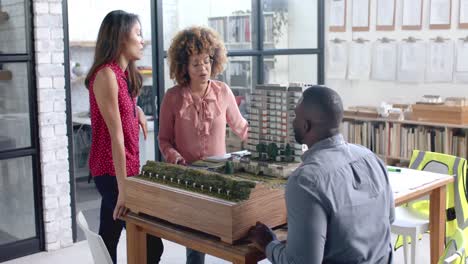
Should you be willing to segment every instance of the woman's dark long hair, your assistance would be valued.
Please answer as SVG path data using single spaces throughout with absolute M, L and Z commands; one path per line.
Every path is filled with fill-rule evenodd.
M 94 61 L 92 66 L 86 77 L 85 82 L 86 87 L 89 87 L 91 77 L 94 75 L 96 70 L 101 66 L 112 61 L 116 61 L 122 53 L 124 47 L 124 43 L 128 40 L 132 29 L 135 23 L 140 23 L 139 19 L 137 15 L 120 10 L 114 10 L 107 14 L 103 20 L 99 30 L 98 36 L 96 44 Z M 130 61 L 127 67 L 128 77 L 128 87 L 130 94 L 134 97 L 139 95 L 142 85 L 142 77 L 137 69 L 134 61 Z

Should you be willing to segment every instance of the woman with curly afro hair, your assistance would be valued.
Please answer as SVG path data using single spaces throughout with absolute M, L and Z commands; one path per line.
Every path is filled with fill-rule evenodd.
M 241 115 L 232 91 L 227 84 L 213 79 L 223 71 L 223 67 L 227 60 L 226 51 L 223 43 L 216 32 L 208 28 L 202 27 L 191 27 L 178 32 L 175 36 L 168 51 L 168 58 L 171 79 L 175 80 L 176 85 L 166 92 L 160 109 L 159 132 L 158 139 L 161 152 L 167 162 L 184 165 L 211 156 L 217 156 L 226 154 L 225 136 L 227 123 L 242 140 L 247 140 L 248 123 Z M 187 264 L 204 263 L 204 254 L 187 248 Z

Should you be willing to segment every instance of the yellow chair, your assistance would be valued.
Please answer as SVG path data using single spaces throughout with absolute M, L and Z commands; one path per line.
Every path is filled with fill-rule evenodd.
M 453 236 L 447 240 L 445 251 L 439 260 L 438 264 L 466 264 L 466 256 L 465 247 L 467 246 L 465 240 L 462 229 L 457 228 Z
M 468 225 L 468 204 L 466 198 L 465 188 L 466 176 L 466 159 L 444 154 L 438 153 L 415 150 L 413 153 L 410 164 L 411 169 L 440 173 L 454 175 L 456 181 L 447 186 L 446 211 L 447 218 L 446 221 L 446 238 L 453 236 L 458 227 L 463 233 Z M 419 200 L 396 208 L 395 221 L 392 225 L 392 232 L 399 235 L 395 244 L 395 250 L 404 245 L 405 264 L 408 262 L 408 244 L 411 243 L 411 263 L 416 264 L 417 248 L 417 244 L 411 242 L 416 240 L 429 230 L 429 202 L 428 197 L 423 200 Z

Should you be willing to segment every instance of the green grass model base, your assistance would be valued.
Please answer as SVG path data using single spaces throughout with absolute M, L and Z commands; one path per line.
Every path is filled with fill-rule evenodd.
M 219 173 L 196 169 L 178 165 L 152 161 L 148 161 L 143 167 L 142 172 L 138 177 L 144 179 L 178 188 L 183 189 L 216 197 L 231 201 L 236 201 L 247 200 L 249 197 L 252 189 L 256 187 L 256 182 L 254 181 L 232 175 L 224 175 Z

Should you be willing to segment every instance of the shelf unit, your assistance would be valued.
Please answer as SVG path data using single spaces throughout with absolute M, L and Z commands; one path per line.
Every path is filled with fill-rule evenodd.
M 227 50 L 237 50 L 250 49 L 253 44 L 252 23 L 252 16 L 255 14 L 248 13 L 236 15 L 211 17 L 208 18 L 208 26 L 215 30 L 220 35 L 224 42 Z M 251 72 L 253 68 L 251 57 L 238 57 L 234 58 L 230 57 L 226 70 L 219 78 L 223 81 L 229 83 L 231 87 L 241 87 L 244 89 L 251 90 L 252 80 Z M 265 12 L 264 14 L 265 22 L 265 26 L 270 25 L 266 30 L 265 36 L 272 40 L 273 32 L 273 12 Z M 268 48 L 274 48 L 273 44 L 269 44 Z
M 0 70 L 0 81 L 8 81 L 12 79 L 12 72 L 8 70 Z
M 348 142 L 353 143 L 360 144 L 370 149 L 388 164 L 393 165 L 408 165 L 411 157 L 412 150 L 416 149 L 428 151 L 434 151 L 466 158 L 468 149 L 468 125 L 458 125 L 442 123 L 426 122 L 406 120 L 394 120 L 382 118 L 371 118 L 345 115 L 343 121 L 342 132 Z
M 9 14 L 7 12 L 3 11 L 0 10 L 0 23 L 2 23 L 8 20 L 9 18 Z

